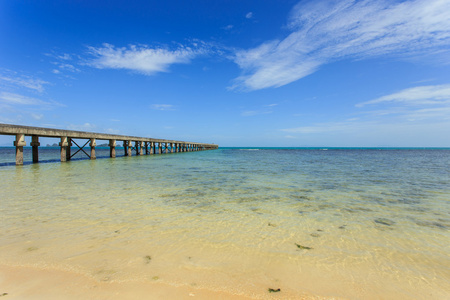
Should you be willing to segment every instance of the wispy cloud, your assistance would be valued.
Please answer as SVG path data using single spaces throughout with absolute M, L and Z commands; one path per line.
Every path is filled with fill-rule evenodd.
M 24 96 L 19 94 L 6 92 L 0 92 L 0 104 L 18 106 L 16 105 L 31 106 L 39 106 L 42 108 L 50 108 L 56 106 L 62 106 L 62 104 L 55 102 L 49 102 L 40 100 L 36 98 Z
M 251 116 L 267 114 L 271 114 L 273 112 L 273 108 L 279 104 L 271 104 L 267 105 L 264 105 L 260 108 L 253 110 L 242 111 L 241 116 L 247 117 Z
M 3 74 L 0 73 L 0 84 L 3 85 L 11 86 L 15 88 L 25 88 L 41 93 L 45 90 L 44 86 L 49 83 L 43 80 L 22 75 L 22 76 L 15 74 L 15 72 L 2 72 Z
M 413 56 L 432 53 L 439 55 L 448 55 L 450 42 L 450 2 L 445 0 L 415 0 L 396 2 L 385 0 L 378 1 L 366 0 L 361 1 L 351 0 L 334 0 L 330 1 L 302 1 L 294 7 L 289 18 L 288 27 L 292 32 L 284 39 L 269 41 L 253 49 L 237 51 L 233 60 L 243 69 L 243 75 L 237 78 L 232 88 L 242 88 L 250 90 L 254 90 L 272 87 L 279 87 L 297 80 L 317 71 L 320 66 L 330 62 L 348 58 L 355 59 L 360 59 L 389 54 L 401 54 L 405 56 Z
M 374 110 L 364 110 L 360 111 L 354 116 L 345 120 L 330 122 L 315 123 L 297 127 L 283 129 L 280 131 L 303 135 L 314 134 L 320 134 L 337 132 L 349 134 L 376 132 L 384 132 L 389 133 L 389 126 L 393 131 L 400 130 L 403 132 L 418 130 L 433 129 L 437 132 L 449 131 L 446 129 L 450 121 L 450 84 L 427 86 L 420 86 L 406 89 L 365 102 L 357 104 L 356 107 L 363 108 L 382 107 Z M 442 130 L 437 130 L 439 123 L 442 127 Z M 424 129 L 420 129 L 421 125 Z
M 85 124 L 69 124 L 67 127 L 68 130 L 83 131 L 95 131 L 97 127 L 95 124 L 87 123 L 83 123 Z
M 250 111 L 245 111 L 241 113 L 241 116 L 246 116 L 244 117 L 251 116 L 252 116 L 264 114 L 268 114 L 272 113 L 272 111 L 264 110 L 248 110 Z
M 150 106 L 151 109 L 156 110 L 166 111 L 169 110 L 175 110 L 175 106 L 170 104 L 154 104 Z
M 251 19 L 253 16 L 253 12 L 248 12 L 245 17 L 248 19 Z
M 31 117 L 36 120 L 40 120 L 43 119 L 44 115 L 42 114 L 31 113 Z
M 104 43 L 102 47 L 89 47 L 89 52 L 94 58 L 88 64 L 92 66 L 101 69 L 125 69 L 139 72 L 146 75 L 152 75 L 159 72 L 168 72 L 169 67 L 174 64 L 184 64 L 189 63 L 195 57 L 207 51 L 196 43 L 191 47 L 179 46 L 176 50 L 171 50 L 163 48 L 153 48 L 144 45 L 142 46 L 131 45 L 128 47 L 117 47 Z
M 50 52 L 52 53 L 46 53 L 45 55 L 54 59 L 51 63 L 57 67 L 57 68 L 52 70 L 52 73 L 57 74 L 63 74 L 61 73 L 66 72 L 77 73 L 82 71 L 76 66 L 80 57 L 77 55 L 66 53 L 59 54 L 54 51 Z
M 422 86 L 405 89 L 401 91 L 388 95 L 372 100 L 366 102 L 360 103 L 355 106 L 362 107 L 366 105 L 370 105 L 389 102 L 390 104 L 395 102 L 410 105 L 420 105 L 439 104 L 450 103 L 450 84 L 445 85 Z

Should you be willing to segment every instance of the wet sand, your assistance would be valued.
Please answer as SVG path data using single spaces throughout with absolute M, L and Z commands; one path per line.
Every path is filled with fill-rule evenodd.
M 58 270 L 48 269 L 45 270 L 31 267 L 16 267 L 0 265 L 0 296 L 6 299 L 97 299 L 206 299 L 234 299 L 238 300 L 253 299 L 340 299 L 338 298 L 327 298 L 309 295 L 305 295 L 289 296 L 281 292 L 269 294 L 265 296 L 259 295 L 246 296 L 229 293 L 222 291 L 216 291 L 198 288 L 190 286 L 175 286 L 167 284 L 155 282 L 138 282 L 134 281 L 130 282 L 101 282 L 87 277 L 81 274 Z

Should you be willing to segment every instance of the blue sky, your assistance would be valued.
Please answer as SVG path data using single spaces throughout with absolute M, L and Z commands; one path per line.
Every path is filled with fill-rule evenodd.
M 0 123 L 5 123 L 214 143 L 224 146 L 389 146 L 450 147 L 450 0 L 387 1 L 353 1 L 347 0 L 285 1 L 281 0 L 235 1 L 27 1 L 1 0 L 0 5 Z M 0 136 L 0 145 L 12 145 L 12 137 Z

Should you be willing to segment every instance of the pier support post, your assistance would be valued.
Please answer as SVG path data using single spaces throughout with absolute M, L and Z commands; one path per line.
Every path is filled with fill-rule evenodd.
M 148 144 L 150 143 L 146 141 L 145 143 L 144 141 L 145 153 L 147 156 L 149 153 Z
M 25 139 L 25 135 L 23 134 L 17 134 L 16 137 L 16 142 L 15 140 L 14 145 L 16 148 L 16 165 L 23 165 L 23 148 L 26 144 Z
M 59 143 L 60 149 L 61 158 L 61 162 L 66 162 L 67 160 L 67 153 L 68 141 L 68 137 L 61 137 L 61 142 Z
M 32 146 L 32 157 L 33 163 L 37 163 L 39 160 L 38 152 L 38 148 L 40 145 L 39 141 L 39 137 L 37 136 L 32 136 L 32 143 L 31 141 L 30 146 Z
M 166 141 L 165 146 L 164 153 L 166 154 L 170 153 L 168 151 L 168 144 Z
M 132 141 L 128 141 L 128 151 L 127 153 L 129 153 L 126 155 L 131 157 L 132 155 Z
M 150 142 L 150 155 L 156 154 L 155 153 L 155 149 L 156 147 L 154 142 Z
M 162 154 L 162 143 L 160 142 L 158 143 L 159 149 L 159 153 L 157 154 Z
M 139 146 L 139 155 L 141 155 L 142 157 L 143 153 L 143 148 L 142 146 L 143 142 L 141 141 L 137 142 L 136 143 L 136 147 L 138 148 Z
M 128 141 L 123 141 L 124 155 L 124 156 L 128 156 Z
M 69 161 L 71 158 L 71 153 L 72 139 L 70 138 L 67 139 L 68 145 L 66 149 L 66 161 Z
M 90 147 L 91 149 L 90 154 L 90 158 L 92 159 L 96 159 L 95 146 L 96 148 L 96 139 L 94 138 L 92 139 L 90 139 Z
M 110 156 L 111 158 L 115 158 L 116 156 L 116 140 L 112 139 L 110 141 L 109 139 L 110 152 Z

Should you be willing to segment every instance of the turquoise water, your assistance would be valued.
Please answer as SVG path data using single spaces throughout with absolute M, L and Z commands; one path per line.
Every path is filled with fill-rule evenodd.
M 272 297 L 267 288 L 281 288 L 281 297 L 292 298 L 308 295 L 354 299 L 446 299 L 450 298 L 450 149 L 329 149 L 223 148 L 212 151 L 106 159 L 30 164 L 18 167 L 6 163 L 15 161 L 12 148 L 0 148 L 0 178 L 2 229 L 0 236 L 0 263 L 7 265 L 49 267 L 81 273 L 101 281 L 160 281 L 175 285 L 190 285 L 257 297 Z M 43 160 L 54 161 L 59 158 L 59 149 L 41 150 Z M 109 156 L 109 150 L 105 147 L 96 156 Z

